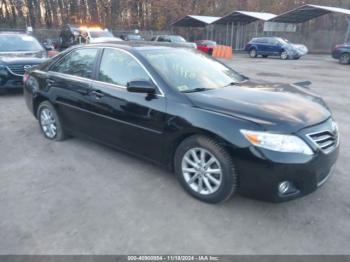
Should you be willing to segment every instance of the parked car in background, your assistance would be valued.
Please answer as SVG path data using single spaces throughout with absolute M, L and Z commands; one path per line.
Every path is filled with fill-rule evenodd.
M 25 33 L 11 32 L 1 32 L 0 35 L 0 92 L 2 93 L 10 89 L 22 89 L 23 85 L 23 76 L 26 70 L 41 63 L 47 59 L 47 53 L 46 51 L 36 38 Z
M 126 41 L 145 41 L 145 40 L 141 35 L 137 34 L 123 34 L 119 37 L 123 40 Z
M 218 45 L 217 44 L 215 41 L 207 40 L 199 40 L 195 42 L 197 46 L 197 49 L 201 51 L 210 55 L 212 55 L 214 47 Z
M 159 35 L 152 38 L 151 41 L 160 42 L 172 43 L 188 47 L 197 48 L 197 47 L 196 43 L 191 42 L 187 42 L 186 39 L 181 36 L 177 35 Z
M 100 43 L 114 41 L 122 41 L 121 39 L 114 36 L 108 29 L 104 29 L 100 27 L 89 27 L 85 26 L 73 25 L 68 24 L 63 27 L 60 34 L 59 41 L 60 49 L 64 49 L 76 44 Z
M 335 59 L 339 60 L 340 64 L 345 64 L 343 65 L 350 64 L 350 43 L 345 43 L 347 44 L 336 45 L 332 52 L 332 57 Z
M 303 196 L 314 191 L 325 183 L 333 172 L 339 151 L 338 128 L 326 103 L 318 96 L 303 87 L 301 83 L 292 85 L 262 81 L 252 81 L 216 60 L 192 49 L 136 44 L 115 44 L 110 43 L 75 47 L 60 54 L 48 62 L 30 70 L 24 77 L 25 86 L 24 97 L 29 109 L 38 120 L 43 136 L 53 141 L 62 140 L 68 135 L 81 135 L 158 163 L 174 171 L 181 185 L 193 196 L 203 201 L 214 203 L 226 200 L 237 192 L 251 197 L 273 201 L 284 201 Z
M 282 60 L 293 59 L 298 59 L 303 56 L 305 56 L 308 52 L 308 48 L 304 45 L 298 44 L 294 44 L 285 39 L 278 37 L 260 37 L 258 38 L 254 38 L 246 45 L 245 49 L 249 54 L 250 58 L 255 58 L 259 56 L 266 58 L 269 56 L 279 56 Z

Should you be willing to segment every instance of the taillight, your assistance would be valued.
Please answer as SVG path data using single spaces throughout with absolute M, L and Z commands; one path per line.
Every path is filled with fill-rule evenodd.
M 28 73 L 26 72 L 23 76 L 23 83 L 26 83 L 28 81 L 29 77 L 30 77 Z

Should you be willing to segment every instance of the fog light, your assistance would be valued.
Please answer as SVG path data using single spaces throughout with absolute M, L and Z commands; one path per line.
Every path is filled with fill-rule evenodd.
M 287 181 L 283 181 L 285 182 L 281 182 L 278 187 L 279 192 L 280 194 L 284 194 L 288 192 L 291 186 L 291 183 Z

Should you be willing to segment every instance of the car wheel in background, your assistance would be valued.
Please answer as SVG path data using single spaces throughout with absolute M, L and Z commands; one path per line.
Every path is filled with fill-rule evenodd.
M 339 60 L 340 64 L 347 65 L 345 64 L 350 64 L 350 54 L 346 53 L 344 54 L 342 54 Z
M 63 130 L 61 122 L 56 110 L 55 109 L 51 103 L 47 101 L 43 101 L 39 106 L 37 112 L 37 118 L 39 122 L 40 127 L 45 137 L 48 139 L 56 141 L 60 141 L 64 140 L 66 136 L 64 130 Z
M 257 50 L 254 48 L 249 51 L 249 56 L 252 58 L 256 58 L 257 56 Z
M 263 58 L 268 58 L 268 55 L 262 55 Z
M 198 199 L 208 203 L 216 203 L 224 201 L 230 198 L 235 193 L 237 186 L 237 176 L 232 158 L 226 150 L 213 139 L 203 136 L 192 136 L 183 141 L 178 147 L 175 154 L 174 162 L 176 175 L 179 181 L 186 191 L 193 196 Z
M 290 57 L 289 56 L 287 51 L 282 51 L 280 55 L 280 57 L 282 60 L 286 60 Z

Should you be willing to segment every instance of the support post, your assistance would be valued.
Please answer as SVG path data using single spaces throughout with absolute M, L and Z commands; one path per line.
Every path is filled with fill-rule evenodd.
M 233 36 L 234 26 L 234 22 L 232 22 L 231 25 L 231 40 L 230 45 L 233 49 Z
M 226 32 L 225 41 L 225 45 L 228 45 L 228 40 L 229 42 L 228 38 L 229 32 L 229 24 L 227 21 L 226 28 Z
M 345 37 L 344 43 L 347 43 L 349 39 L 350 33 L 350 17 L 347 18 L 348 26 L 347 31 Z

